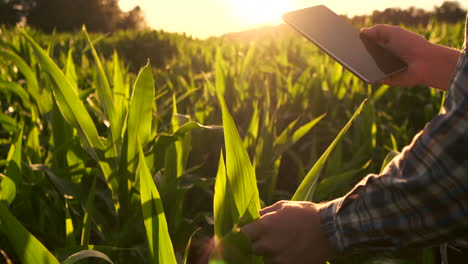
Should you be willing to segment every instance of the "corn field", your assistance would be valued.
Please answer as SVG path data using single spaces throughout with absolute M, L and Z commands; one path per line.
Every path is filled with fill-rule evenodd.
M 379 171 L 440 109 L 445 95 L 441 92 L 423 87 L 394 87 L 365 84 L 293 31 L 285 30 L 271 33 L 260 39 L 249 41 L 215 38 L 200 40 L 180 35 L 154 31 L 140 32 L 119 32 L 110 36 L 87 34 L 86 29 L 75 34 L 45 35 L 34 30 L 1 28 L 0 41 L 0 221 L 0 263 L 208 263 L 263 263 L 262 258 L 251 254 L 249 242 L 239 231 L 238 227 L 259 217 L 259 209 L 282 199 L 320 202 L 342 196 L 367 173 Z M 410 249 L 401 251 L 370 254 L 335 260 L 331 263 L 436 263 L 432 249 Z M 426 28 L 413 29 L 434 43 L 462 48 L 464 24 L 449 25 L 433 22 Z M 145 57 L 138 51 L 159 52 Z

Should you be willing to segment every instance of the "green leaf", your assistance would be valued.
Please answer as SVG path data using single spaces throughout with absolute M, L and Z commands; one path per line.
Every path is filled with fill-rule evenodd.
M 77 82 L 77 78 L 75 66 L 73 59 L 73 49 L 69 49 L 67 57 L 66 67 L 65 71 L 65 75 L 67 79 L 70 83 L 74 89 L 75 93 L 77 94 L 79 93 L 78 88 Z
M 275 149 L 274 151 L 277 158 L 281 156 L 287 149 L 297 142 L 313 128 L 318 123 L 327 115 L 323 114 L 307 123 L 296 130 L 296 131 L 292 132 L 295 125 L 296 121 L 292 122 L 281 134 L 275 141 L 274 145 Z
M 21 30 L 23 35 L 32 47 L 45 70 L 52 76 L 55 81 L 56 85 L 52 86 L 55 98 L 61 112 L 64 117 L 71 125 L 77 129 L 83 138 L 89 153 L 98 161 L 100 160 L 95 150 L 103 150 L 103 145 L 100 139 L 96 128 L 90 115 L 81 101 L 74 91 L 73 87 L 59 68 L 40 46 L 28 35 L 25 30 Z
M 195 235 L 203 229 L 199 228 L 192 233 L 187 243 L 184 254 L 183 261 L 182 263 L 185 264 L 189 264 L 188 261 L 189 254 L 191 246 L 192 246 L 192 242 L 194 238 Z
M 98 69 L 97 74 L 99 82 L 99 85 L 97 85 L 97 92 L 98 98 L 107 116 L 110 126 L 112 137 L 114 143 L 119 142 L 121 138 L 122 124 L 123 120 L 120 119 L 116 114 L 113 98 L 111 90 L 108 79 L 106 75 L 105 71 L 99 56 L 87 31 L 85 26 L 83 26 L 83 31 L 85 35 L 92 53 L 94 59 Z
M 247 150 L 249 151 L 253 150 L 255 146 L 254 146 L 256 139 L 257 141 L 259 131 L 260 117 L 259 111 L 258 102 L 254 102 L 253 105 L 254 112 L 253 112 L 251 120 L 248 129 L 247 128 L 247 133 L 245 137 L 243 142 Z
M 151 135 L 152 112 L 154 103 L 155 89 L 153 76 L 150 64 L 149 63 L 141 69 L 134 85 L 129 108 L 127 131 L 128 134 L 127 157 L 129 171 L 132 173 L 135 171 L 138 152 L 137 142 L 140 142 L 144 146 L 149 142 Z
M 23 128 L 21 128 L 16 138 L 15 143 L 11 146 L 9 151 L 7 160 L 9 161 L 4 177 L 0 184 L 0 201 L 5 201 L 7 205 L 10 205 L 16 196 L 17 190 L 21 183 L 22 177 L 21 161 L 22 143 Z
M 66 242 L 67 248 L 76 246 L 76 242 L 74 233 L 74 229 L 72 220 L 70 212 L 68 200 L 66 198 L 65 200 L 65 224 Z
M 117 188 L 116 178 L 111 178 L 111 170 L 108 163 L 105 160 L 103 151 L 104 147 L 91 117 L 86 108 L 75 92 L 73 86 L 66 77 L 64 73 L 60 69 L 47 54 L 28 34 L 24 29 L 19 30 L 29 43 L 36 54 L 38 59 L 43 67 L 53 78 L 56 84 L 51 87 L 58 107 L 62 115 L 67 122 L 78 131 L 81 141 L 90 155 L 97 161 L 106 180 L 114 195 L 117 193 L 118 186 Z
M 17 125 L 16 120 L 11 117 L 8 115 L 1 113 L 0 114 L 0 125 L 6 130 L 13 133 L 17 131 Z
M 30 108 L 31 103 L 30 102 L 30 97 L 27 91 L 21 86 L 17 84 L 18 83 L 4 81 L 0 80 L 0 91 L 3 92 L 9 92 L 17 95 L 21 100 L 21 101 L 26 108 Z
M 399 152 L 393 150 L 388 153 L 383 162 L 381 168 L 380 173 L 383 173 L 386 167 L 394 158 L 400 154 Z
M 87 246 L 89 243 L 91 232 L 92 227 L 91 225 L 91 221 L 93 213 L 94 205 L 94 201 L 96 190 L 96 177 L 93 177 L 93 180 L 86 204 L 86 210 L 83 218 L 82 233 L 80 246 Z
M 228 111 L 224 98 L 218 92 L 218 96 L 222 111 L 222 115 L 226 154 L 226 164 L 228 181 L 232 189 L 234 200 L 240 216 L 246 216 L 247 221 L 251 221 L 259 218 L 260 202 L 256 179 L 255 172 L 247 152 L 244 146 L 233 119 Z
M 199 123 L 192 121 L 186 123 L 180 127 L 172 134 L 164 133 L 159 134 L 151 148 L 152 150 L 153 148 L 152 155 L 154 159 L 158 159 L 164 156 L 166 152 L 171 145 L 173 143 L 179 140 L 183 140 L 186 133 L 190 132 L 191 130 L 198 129 L 208 129 L 212 130 L 219 129 L 223 128 L 219 126 L 205 126 Z M 155 162 L 155 169 L 156 171 L 162 168 L 163 164 L 165 166 L 168 165 L 161 162 Z
M 109 257 L 105 254 L 99 251 L 93 250 L 82 250 L 70 256 L 65 260 L 61 263 L 64 264 L 73 264 L 78 262 L 81 260 L 88 258 L 98 258 L 109 263 L 113 264 L 113 263 Z
M 221 151 L 215 185 L 214 190 L 214 202 L 213 206 L 214 212 L 214 229 L 216 242 L 230 232 L 235 225 L 235 221 L 239 218 L 239 214 L 235 205 L 233 198 L 233 194 L 228 181 L 226 173 L 226 169 L 224 159 L 222 152 Z
M 233 229 L 220 240 L 217 244 L 210 258 L 209 263 L 212 264 L 220 263 L 225 264 L 235 264 L 239 263 L 248 264 L 263 264 L 263 258 L 253 254 L 252 247 L 250 240 L 247 236 L 238 229 Z
M 32 96 L 38 104 L 40 106 L 42 105 L 41 102 L 40 98 L 39 85 L 36 77 L 33 71 L 23 59 L 15 53 L 13 52 L 0 49 L 0 57 L 3 57 L 12 61 L 18 68 L 25 77 L 27 81 L 27 85 L 28 89 Z
M 113 81 L 113 96 L 116 114 L 118 119 L 120 119 L 119 123 L 123 125 L 127 113 L 128 103 L 127 97 L 128 91 L 125 84 L 124 85 L 122 70 L 121 70 L 119 58 L 117 52 L 114 52 L 113 59 L 114 72 Z M 122 126 L 120 129 L 121 130 L 125 129 Z
M 140 179 L 140 187 L 141 203 L 148 244 L 148 263 L 173 264 L 177 264 L 171 240 L 169 234 L 166 220 L 160 195 L 146 164 L 145 157 L 140 144 L 138 144 L 139 150 L 139 164 L 137 173 Z
M 319 176 L 327 159 L 337 144 L 342 138 L 362 109 L 364 105 L 367 100 L 364 100 L 351 118 L 326 150 L 312 168 L 306 176 L 296 191 L 292 199 L 294 201 L 312 201 L 313 196 L 315 189 L 316 184 L 317 186 Z
M 17 256 L 21 259 L 21 263 L 36 264 L 41 264 L 45 263 L 52 264 L 59 264 L 59 262 L 46 247 L 29 232 L 9 211 L 1 202 L 0 204 L 0 229 L 8 239 Z

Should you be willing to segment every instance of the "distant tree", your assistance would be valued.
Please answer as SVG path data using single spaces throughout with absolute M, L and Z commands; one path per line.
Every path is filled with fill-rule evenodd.
M 144 14 L 140 7 L 138 6 L 133 9 L 123 14 L 118 22 L 117 27 L 119 29 L 142 29 L 147 27 Z
M 42 30 L 49 33 L 55 29 L 59 31 L 72 31 L 79 30 L 84 23 L 90 32 L 108 32 L 123 28 L 139 28 L 146 23 L 140 9 L 136 8 L 129 12 L 123 12 L 118 5 L 118 0 L 28 0 L 33 2 L 32 7 L 27 16 L 27 23 L 31 26 Z
M 451 23 L 455 23 L 460 21 L 464 19 L 466 16 L 466 11 L 464 10 L 463 9 L 458 1 L 446 1 L 439 7 L 435 7 L 435 15 L 439 21 L 443 21 Z
M 432 18 L 436 18 L 438 21 L 452 23 L 456 23 L 464 20 L 466 16 L 466 12 L 457 1 L 445 1 L 440 7 L 436 6 L 434 7 L 434 11 L 427 11 L 421 8 L 409 7 L 408 9 L 394 8 L 388 8 L 382 11 L 375 10 L 371 15 L 356 16 L 351 19 L 352 23 L 360 25 L 381 24 L 392 24 L 396 25 L 403 24 L 407 26 L 411 26 L 426 25 L 430 22 Z
M 21 21 L 22 13 L 21 6 L 18 4 L 20 4 L 18 0 L 0 0 L 0 24 L 5 24 L 3 25 L 11 26 L 16 24 Z

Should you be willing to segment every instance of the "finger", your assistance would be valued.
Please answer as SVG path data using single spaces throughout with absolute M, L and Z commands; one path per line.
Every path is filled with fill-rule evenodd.
M 240 228 L 241 232 L 245 234 L 252 242 L 253 243 L 258 240 L 261 236 L 263 231 L 263 224 L 262 219 L 258 219 L 254 221 L 241 227 Z
M 376 25 L 369 28 L 362 28 L 361 30 L 361 34 L 370 38 L 382 45 L 384 45 L 384 46 L 391 40 L 392 26 L 388 25 L 384 25 L 378 24 L 380 25 Z
M 282 208 L 283 205 L 285 201 L 280 201 L 270 206 L 264 208 L 260 210 L 260 215 L 262 216 L 268 213 L 276 211 Z

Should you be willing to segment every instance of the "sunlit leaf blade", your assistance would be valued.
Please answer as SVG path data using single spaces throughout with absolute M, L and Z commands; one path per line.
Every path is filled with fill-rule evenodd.
M 98 97 L 110 123 L 110 127 L 112 136 L 114 142 L 118 142 L 121 136 L 122 120 L 116 115 L 114 103 L 110 85 L 103 66 L 100 58 L 89 35 L 86 30 L 85 26 L 82 27 L 84 32 L 90 48 L 98 70 L 97 74 L 99 82 L 99 85 L 97 85 L 97 93 Z
M 206 126 L 194 121 L 190 121 L 179 127 L 174 133 L 170 134 L 166 133 L 162 133 L 157 137 L 153 147 L 155 149 L 164 148 L 176 141 L 184 138 L 185 134 L 189 132 L 194 129 L 198 129 L 198 128 L 215 130 L 216 129 L 222 129 L 222 127 L 218 126 Z
M 78 131 L 82 143 L 90 155 L 97 161 L 106 180 L 114 196 L 115 203 L 118 207 L 118 202 L 116 196 L 118 187 L 115 178 L 110 179 L 111 171 L 110 166 L 105 160 L 103 151 L 104 147 L 91 117 L 83 103 L 75 92 L 73 87 L 68 80 L 65 75 L 60 69 L 41 47 L 31 38 L 25 30 L 21 30 L 22 34 L 31 46 L 43 68 L 51 75 L 56 85 L 51 86 L 57 105 L 62 115 L 67 122 Z
M 71 49 L 68 51 L 66 67 L 65 71 L 65 75 L 67 79 L 70 83 L 73 89 L 78 96 L 79 91 L 78 90 L 77 78 L 75 65 L 73 59 L 73 49 Z
M 401 153 L 398 152 L 393 150 L 392 151 L 388 153 L 383 162 L 381 168 L 380 173 L 383 173 L 388 164 L 397 156 Z
M 146 164 L 145 157 L 141 145 L 138 145 L 139 149 L 139 164 L 137 173 L 140 179 L 140 189 L 141 203 L 148 244 L 148 263 L 173 264 L 177 264 L 171 240 L 169 234 L 167 224 L 160 195 Z
M 100 160 L 95 149 L 101 150 L 103 146 L 101 142 L 96 128 L 91 117 L 83 104 L 77 95 L 76 95 L 72 86 L 63 73 L 59 68 L 40 46 L 28 35 L 25 30 L 21 30 L 22 34 L 30 44 L 36 54 L 44 69 L 52 76 L 55 81 L 56 85 L 52 86 L 52 89 L 56 98 L 56 101 L 62 114 L 67 121 L 80 132 L 80 135 L 85 139 L 84 142 L 87 146 L 87 149 L 96 160 Z
M 66 240 L 66 244 L 67 248 L 73 247 L 76 246 L 76 242 L 74 233 L 74 229 L 70 211 L 69 204 L 68 200 L 66 198 L 65 203 L 65 226 Z
M 231 187 L 235 203 L 239 213 L 239 215 L 245 215 L 252 220 L 259 218 L 260 200 L 256 180 L 255 171 L 236 127 L 234 121 L 228 111 L 224 98 L 218 94 L 219 99 L 222 111 L 222 115 L 226 154 L 226 164 L 228 180 Z
M 134 172 L 136 167 L 135 163 L 138 151 L 137 146 L 138 140 L 144 147 L 148 142 L 151 135 L 152 113 L 154 101 L 155 91 L 154 81 L 151 66 L 148 64 L 142 68 L 134 85 L 129 108 L 127 131 L 128 135 L 127 155 L 127 159 L 130 172 Z
M 235 205 L 233 198 L 233 194 L 229 185 L 226 173 L 226 169 L 224 159 L 222 152 L 221 151 L 219 162 L 215 185 L 214 190 L 214 202 L 213 206 L 214 214 L 214 225 L 215 239 L 217 240 L 223 237 L 232 230 L 236 220 L 239 218 L 239 214 Z
M 254 101 L 254 110 L 249 126 L 247 130 L 247 133 L 244 138 L 244 144 L 247 150 L 250 151 L 254 148 L 254 144 L 256 140 L 258 137 L 259 130 L 260 118 L 258 103 Z
M 87 258 L 97 258 L 107 262 L 113 264 L 112 260 L 105 254 L 99 251 L 93 250 L 82 250 L 70 256 L 65 260 L 61 263 L 64 264 L 73 264 Z
M 122 71 L 120 65 L 120 61 L 117 52 L 114 52 L 113 59 L 114 70 L 113 83 L 113 96 L 116 114 L 118 119 L 120 119 L 119 124 L 123 125 L 127 111 L 128 104 L 126 87 L 124 83 L 123 78 Z M 124 128 L 120 128 L 121 130 Z
M 86 246 L 76 246 L 68 248 L 58 248 L 53 250 L 52 252 L 56 257 L 58 260 L 65 259 L 80 251 L 87 250 L 91 250 L 98 251 L 107 255 L 108 256 L 113 253 L 131 254 L 135 254 L 135 252 L 139 250 L 135 248 L 122 248 L 113 246 L 99 245 L 90 245 Z
M 296 123 L 297 122 L 292 122 L 281 134 L 275 141 L 274 146 L 275 144 L 275 151 L 276 158 L 280 156 L 292 145 L 296 143 L 304 136 L 327 115 L 324 114 L 310 121 L 294 131 L 293 129 Z
M 360 172 L 368 167 L 372 163 L 369 161 L 360 168 L 352 170 L 349 170 L 345 172 L 340 174 L 327 177 L 319 182 L 316 187 L 316 190 L 314 196 L 314 201 L 321 201 L 328 200 L 332 199 L 338 195 L 343 194 L 349 190 L 349 186 L 352 186 L 352 184 L 358 177 Z
M 0 201 L 5 201 L 8 206 L 14 199 L 16 195 L 18 187 L 21 183 L 22 177 L 21 163 L 22 141 L 23 129 L 21 128 L 16 138 L 16 142 L 11 146 L 9 151 L 8 158 L 9 162 L 5 174 L 5 176 L 0 183 Z
M 305 177 L 292 198 L 293 201 L 311 201 L 313 196 L 314 191 L 318 181 L 319 176 L 327 159 L 337 144 L 342 138 L 362 109 L 366 101 L 364 100 L 348 122 L 339 133 L 330 145 L 315 164 L 313 167 Z
M 326 114 L 322 114 L 322 115 L 316 118 L 302 126 L 294 132 L 292 138 L 292 142 L 293 144 L 300 140 L 303 136 L 309 132 L 312 128 L 326 116 Z
M 0 230 L 4 236 L 8 238 L 10 244 L 15 251 L 17 256 L 21 259 L 21 263 L 36 264 L 41 264 L 45 263 L 52 264 L 59 264 L 59 261 L 48 251 L 46 247 L 29 232 L 8 210 L 1 202 L 0 204 Z

